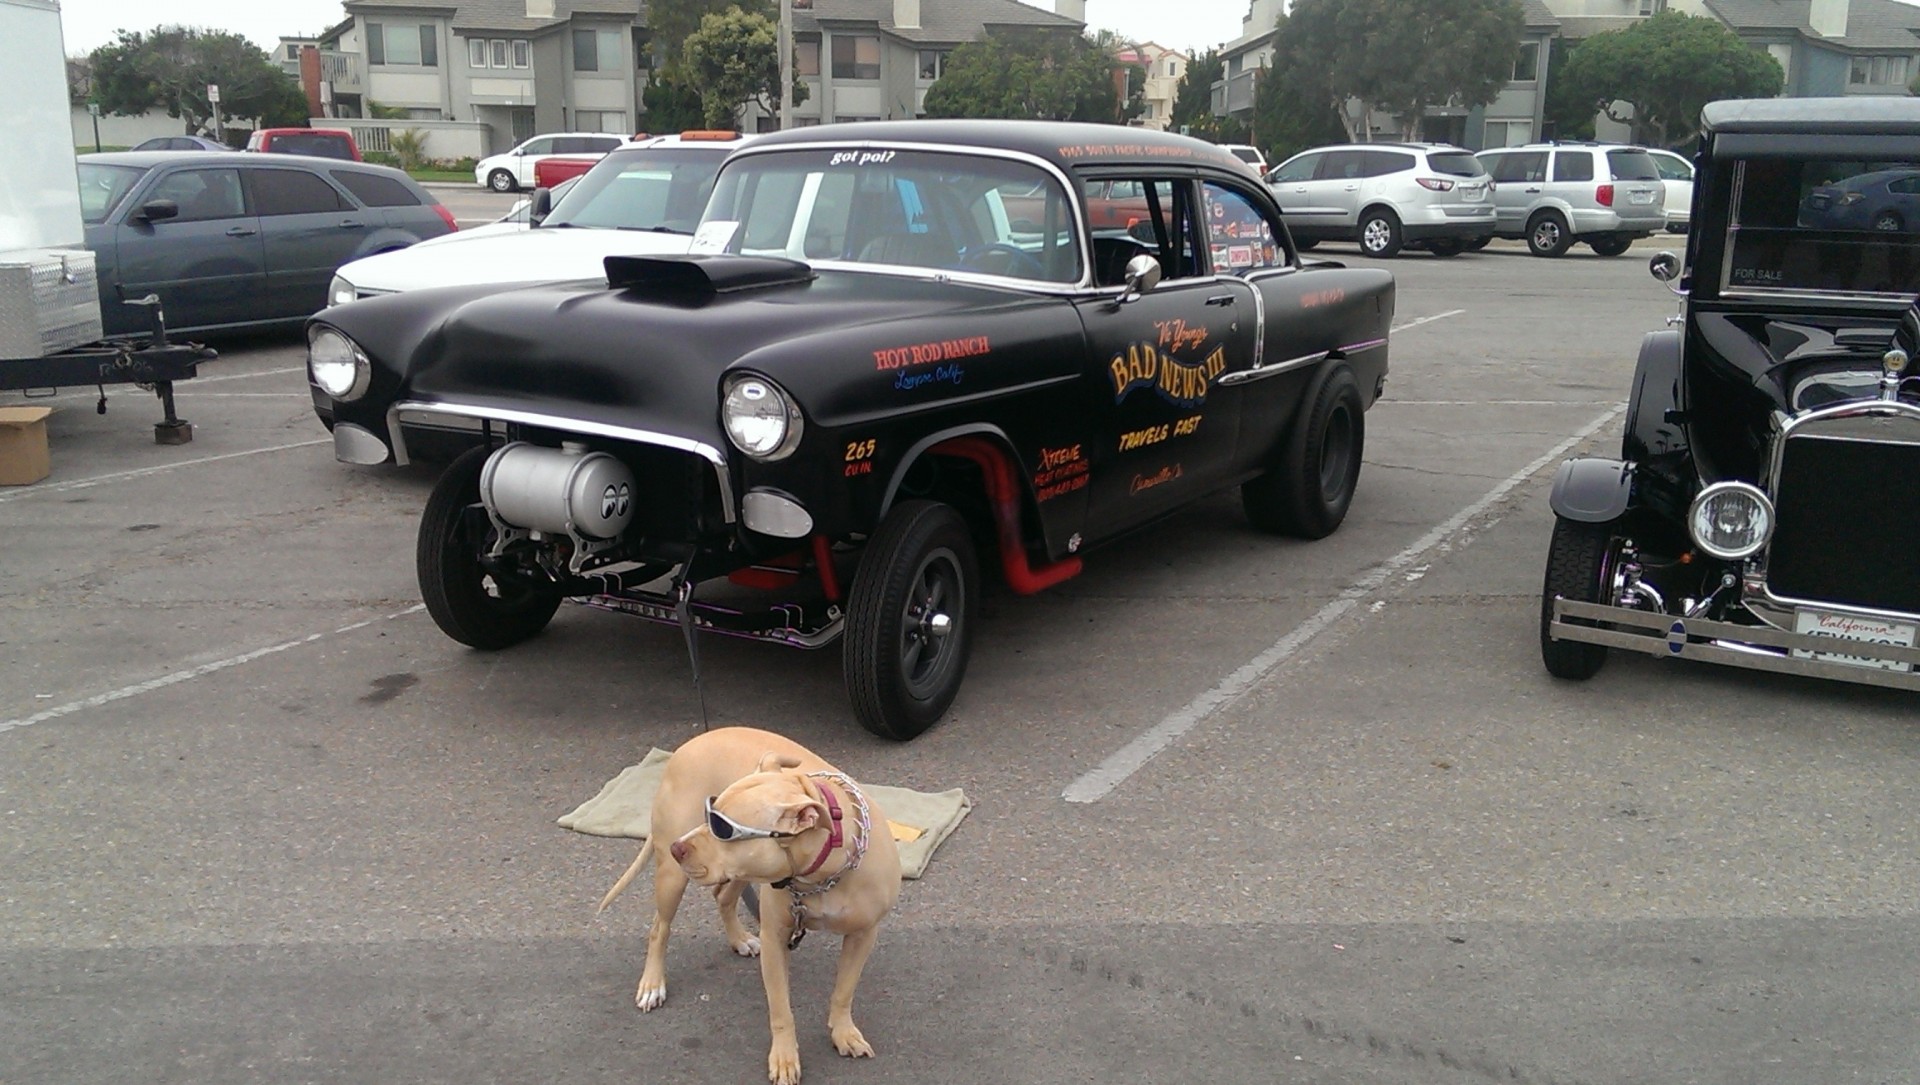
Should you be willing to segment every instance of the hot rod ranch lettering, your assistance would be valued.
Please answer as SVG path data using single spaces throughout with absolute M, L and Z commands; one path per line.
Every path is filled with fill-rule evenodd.
M 973 336 L 878 350 L 873 352 L 877 370 L 883 371 L 954 360 L 986 354 L 990 351 L 989 336 Z
M 1210 382 L 1224 370 L 1226 362 L 1224 346 L 1218 347 L 1198 363 L 1185 363 L 1169 354 L 1162 354 L 1152 342 L 1138 342 L 1129 346 L 1125 352 L 1115 354 L 1108 364 L 1113 383 L 1116 402 L 1124 399 L 1129 392 L 1140 386 L 1152 386 L 1161 397 L 1180 406 L 1197 406 L 1204 402 Z

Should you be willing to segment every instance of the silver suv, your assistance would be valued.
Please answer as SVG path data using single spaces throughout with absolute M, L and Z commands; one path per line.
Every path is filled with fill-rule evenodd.
M 1494 232 L 1496 223 L 1492 184 L 1485 169 L 1470 152 L 1452 145 L 1420 143 L 1368 143 L 1320 147 L 1297 154 L 1270 172 L 1267 178 L 1293 237 L 1304 250 L 1324 240 L 1355 240 L 1367 255 L 1384 258 L 1396 255 L 1403 247 L 1430 251 L 1437 256 L 1454 256 L 1465 249 L 1482 247 Z
M 1485 150 L 1477 153 L 1496 184 L 1495 200 L 1498 210 L 1497 237 L 1525 240 L 1534 256 L 1558 257 L 1576 242 L 1586 242 L 1600 256 L 1616 256 L 1625 252 L 1634 239 L 1649 236 L 1665 227 L 1664 185 L 1656 165 L 1644 148 L 1615 144 L 1556 142 Z

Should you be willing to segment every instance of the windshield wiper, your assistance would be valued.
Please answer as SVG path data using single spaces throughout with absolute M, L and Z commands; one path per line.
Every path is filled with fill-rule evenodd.
M 617 228 L 625 231 L 663 233 L 685 235 L 690 235 L 692 231 L 661 225 L 647 227 L 633 226 L 622 226 Z

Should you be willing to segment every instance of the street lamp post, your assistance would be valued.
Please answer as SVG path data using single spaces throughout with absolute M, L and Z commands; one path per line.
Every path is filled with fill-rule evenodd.
M 780 0 L 780 15 L 778 39 L 779 56 L 780 100 L 779 128 L 784 131 L 792 126 L 792 114 L 794 106 L 792 85 L 793 75 L 793 0 Z
M 93 130 L 96 154 L 102 149 L 99 127 L 100 106 L 98 102 L 89 101 L 87 109 L 91 117 Z

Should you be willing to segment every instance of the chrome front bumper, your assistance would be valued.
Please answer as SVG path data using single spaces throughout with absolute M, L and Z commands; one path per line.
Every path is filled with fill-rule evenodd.
M 1682 658 L 1748 669 L 1821 678 L 1920 692 L 1920 648 L 1848 641 L 1757 626 L 1675 616 L 1627 608 L 1555 598 L 1549 634 L 1553 639 L 1575 641 L 1667 658 Z M 1794 655 L 1795 651 L 1830 654 L 1843 645 L 1848 655 L 1866 660 L 1907 665 L 1907 670 L 1885 670 L 1869 666 Z M 1565 623 L 1568 618 L 1608 623 L 1613 629 Z

